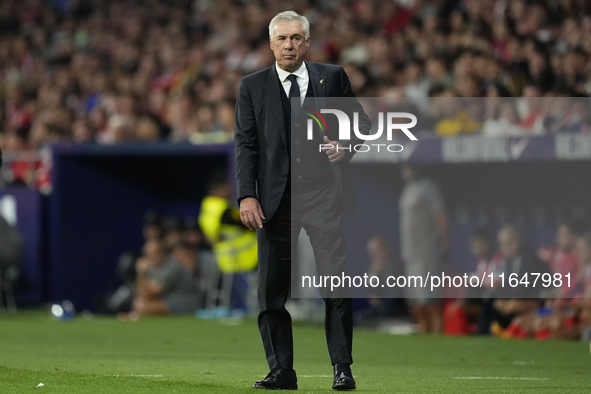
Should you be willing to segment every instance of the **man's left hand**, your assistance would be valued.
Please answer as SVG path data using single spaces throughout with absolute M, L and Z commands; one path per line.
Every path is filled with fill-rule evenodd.
M 328 158 L 331 163 L 336 163 L 342 160 L 346 157 L 346 153 L 340 142 L 336 141 L 330 141 L 327 136 L 324 136 L 324 140 L 325 144 L 332 145 L 332 148 L 328 146 L 321 148 L 327 154 Z

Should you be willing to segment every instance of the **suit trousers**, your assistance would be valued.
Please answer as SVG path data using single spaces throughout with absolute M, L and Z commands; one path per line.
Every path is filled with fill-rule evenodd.
M 330 184 L 312 190 L 298 191 L 298 187 L 294 185 L 293 193 L 288 187 L 274 216 L 258 231 L 259 275 L 258 301 L 260 309 L 258 324 L 267 359 L 270 369 L 293 369 L 293 342 L 291 317 L 285 306 L 290 290 L 292 269 L 291 265 L 292 249 L 295 250 L 298 236 L 302 228 L 308 233 L 314 253 L 318 275 L 344 271 L 346 267 L 346 250 L 344 241 L 343 218 L 344 214 L 342 199 L 335 183 Z M 325 334 L 332 365 L 339 364 L 352 364 L 352 339 L 353 333 L 352 302 L 351 298 L 333 298 L 323 297 L 325 304 Z

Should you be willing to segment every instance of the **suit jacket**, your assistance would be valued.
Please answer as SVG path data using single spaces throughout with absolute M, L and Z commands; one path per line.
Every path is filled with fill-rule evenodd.
M 493 297 L 512 298 L 540 298 L 548 288 L 543 286 L 543 281 L 541 276 L 539 276 L 535 286 L 533 284 L 536 278 L 532 273 L 541 274 L 552 274 L 547 264 L 539 258 L 532 248 L 524 247 L 518 256 L 511 259 L 506 258 L 500 261 L 498 267 L 498 274 L 504 273 L 504 287 L 495 289 L 492 295 Z M 512 286 L 509 281 L 511 274 L 516 274 L 517 280 L 517 285 Z M 526 274 L 530 284 L 525 285 L 520 282 Z
M 290 159 L 288 153 L 288 135 L 285 125 L 281 97 L 284 93 L 280 85 L 275 65 L 244 77 L 241 81 L 235 114 L 235 150 L 237 185 L 238 196 L 256 196 L 268 222 L 276 211 L 285 190 L 290 172 Z M 330 108 L 330 103 L 324 98 L 337 97 L 354 97 L 348 77 L 342 67 L 328 64 L 305 62 L 309 75 L 315 103 L 320 108 Z M 356 210 L 356 202 L 349 161 L 355 153 L 352 149 L 345 159 L 331 165 L 335 180 L 341 192 L 345 211 L 349 213 Z M 355 100 L 357 104 L 348 109 L 359 113 L 359 130 L 367 132 L 371 127 L 371 123 L 360 104 Z M 326 116 L 328 127 L 334 134 L 328 134 L 329 140 L 337 140 L 338 125 L 331 127 L 330 122 L 336 122 L 335 116 Z M 352 141 L 340 141 L 343 146 L 355 145 L 363 142 L 352 134 Z

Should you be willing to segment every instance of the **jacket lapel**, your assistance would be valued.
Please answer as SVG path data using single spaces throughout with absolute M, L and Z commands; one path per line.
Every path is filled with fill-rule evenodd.
M 328 83 L 322 68 L 318 66 L 318 63 L 305 62 L 308 69 L 310 79 L 310 83 L 314 96 L 305 100 L 305 106 L 314 107 L 318 111 L 326 107 L 327 89 Z M 344 161 L 339 163 L 330 163 L 332 169 L 337 183 L 341 183 L 341 166 L 343 165 Z M 322 137 L 324 137 L 324 132 Z
M 323 108 L 325 103 L 326 91 L 326 87 L 327 83 L 325 78 L 323 74 L 323 70 L 315 63 L 311 63 L 306 61 L 305 63 L 308 70 L 310 81 L 309 86 L 313 87 L 312 88 L 313 98 L 313 105 L 309 102 L 312 98 L 308 97 L 304 100 L 304 106 L 308 107 Z
M 275 66 L 275 65 L 271 66 L 266 80 L 264 84 L 264 93 L 266 97 L 265 101 L 268 107 L 268 111 L 273 119 L 274 119 L 282 141 L 286 149 L 288 149 L 287 132 L 285 127 L 282 103 L 279 79 Z M 268 120 L 270 118 L 267 114 Z

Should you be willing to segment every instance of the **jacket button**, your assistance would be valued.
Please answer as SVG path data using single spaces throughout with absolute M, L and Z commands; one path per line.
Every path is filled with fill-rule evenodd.
M 283 175 L 284 179 L 285 178 L 289 177 L 287 175 Z
M 296 162 L 300 163 L 298 162 L 301 162 L 301 160 L 302 159 L 298 158 L 297 157 Z
M 295 144 L 298 145 L 301 143 L 299 141 L 295 141 Z

